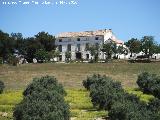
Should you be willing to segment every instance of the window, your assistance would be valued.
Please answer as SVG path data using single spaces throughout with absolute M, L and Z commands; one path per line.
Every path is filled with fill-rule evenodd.
M 95 40 L 99 40 L 99 37 L 95 37 Z
M 62 42 L 62 39 L 59 39 L 59 42 Z
M 80 41 L 80 38 L 77 38 L 77 41 Z
M 87 51 L 89 48 L 89 43 L 86 43 L 86 47 L 85 47 Z
M 87 41 L 90 39 L 87 37 L 86 40 Z
M 88 61 L 89 57 L 89 54 L 86 54 L 86 58 Z
M 58 48 L 61 53 L 62 51 L 62 45 L 59 45 Z
M 68 44 L 67 49 L 67 51 L 71 51 L 71 44 Z
M 80 51 L 80 44 L 77 44 L 77 50 Z

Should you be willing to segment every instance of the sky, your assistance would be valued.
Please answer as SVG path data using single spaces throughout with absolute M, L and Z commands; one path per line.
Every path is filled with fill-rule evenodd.
M 21 2 L 18 0 L 0 0 L 0 30 L 9 33 L 15 33 L 19 32 L 23 34 L 24 37 L 32 37 L 39 32 L 44 31 L 50 34 L 55 35 L 62 32 L 70 32 L 87 31 L 103 29 L 112 29 L 113 33 L 120 39 L 124 41 L 127 41 L 132 38 L 136 38 L 140 39 L 144 36 L 148 35 L 150 36 L 154 36 L 156 41 L 160 44 L 160 0 L 63 0 L 64 2 L 69 3 L 69 2 L 72 4 L 60 4 L 61 0 L 47 0 L 45 1 L 52 3 L 47 5 L 43 4 L 45 0 L 21 0 Z M 25 4 L 27 5 L 21 4 L 25 2 L 30 2 L 30 4 Z M 11 5 L 11 2 L 17 2 L 17 5 L 13 4 Z M 10 4 L 3 4 L 8 1 Z

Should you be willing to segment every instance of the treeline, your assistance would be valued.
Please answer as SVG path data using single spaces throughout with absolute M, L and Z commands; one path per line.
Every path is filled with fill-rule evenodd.
M 53 57 L 55 54 L 55 47 L 56 49 L 55 42 L 55 37 L 45 32 L 40 32 L 33 37 L 25 38 L 24 39 L 21 33 L 10 33 L 12 34 L 4 33 L 4 32 L 0 30 L 0 61 L 4 63 L 5 62 L 16 61 L 14 54 L 23 55 L 24 58 L 29 62 L 33 62 L 33 58 L 36 58 L 40 60 L 48 59 L 53 58 Z
M 135 54 L 139 54 L 138 53 L 142 52 L 145 54 L 137 57 L 142 58 L 152 58 L 152 55 L 160 53 L 160 44 L 159 44 L 155 41 L 153 36 L 146 36 L 142 37 L 142 39 L 133 38 L 124 43 L 124 45 L 116 47 L 115 43 L 111 43 L 103 44 L 102 49 L 102 51 L 106 54 L 107 58 L 111 59 L 112 56 L 114 56 L 114 58 L 119 59 L 116 56 L 116 54 L 122 54 L 127 55 L 129 54 L 132 59 L 133 56 L 134 58 L 133 53 Z
M 128 47 L 131 54 L 131 58 L 132 56 L 132 54 L 135 53 L 143 52 L 146 56 L 147 58 L 147 56 L 150 57 L 154 54 L 156 54 L 160 53 L 160 44 L 159 44 L 155 41 L 153 36 L 145 36 L 143 37 L 142 38 L 142 39 L 133 38 L 129 40 L 127 41 L 129 42 L 125 42 L 125 45 Z
M 23 56 L 23 58 L 25 58 L 27 62 L 33 62 L 34 57 L 38 62 L 50 61 L 53 58 L 58 57 L 60 56 L 60 52 L 56 49 L 55 40 L 55 36 L 51 35 L 46 32 L 40 32 L 33 37 L 25 38 L 23 37 L 21 33 L 13 33 L 9 34 L 4 32 L 0 30 L 0 63 L 7 63 L 16 64 L 18 60 L 16 56 L 15 58 L 15 54 Z M 129 40 L 123 45 L 117 46 L 117 44 L 113 42 L 105 43 L 101 46 L 97 45 L 99 44 L 93 45 L 86 45 L 86 51 L 89 51 L 93 58 L 92 62 L 98 62 L 99 58 L 99 55 L 101 51 L 106 55 L 106 61 L 113 58 L 118 59 L 116 54 L 122 54 L 126 55 L 130 54 L 130 57 L 132 57 L 134 52 L 135 53 L 143 52 L 145 54 L 140 58 L 150 58 L 154 54 L 160 53 L 160 45 L 155 41 L 153 36 L 145 36 L 140 39 L 133 38 Z M 65 55 L 67 61 L 71 60 L 71 52 L 67 51 Z
M 142 101 L 135 95 L 127 93 L 122 87 L 120 83 L 120 82 L 113 81 L 111 78 L 104 76 L 98 75 L 94 75 L 90 77 L 83 81 L 83 85 L 86 89 L 90 91 L 90 94 L 91 100 L 95 108 L 99 109 L 107 110 L 108 112 L 108 116 L 110 120 L 159 120 L 160 118 L 160 112 L 159 114 L 160 108 L 160 102 L 159 98 L 160 86 L 160 77 L 156 75 L 147 73 L 143 73 L 138 76 L 138 78 L 137 82 L 140 88 L 143 92 L 151 94 L 155 96 L 155 98 L 151 100 L 147 103 Z

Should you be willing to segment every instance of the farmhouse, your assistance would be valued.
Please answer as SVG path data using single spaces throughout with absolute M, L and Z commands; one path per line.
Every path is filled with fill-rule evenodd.
M 100 45 L 100 46 L 104 43 L 113 42 L 117 44 L 117 46 L 125 44 L 124 43 L 124 42 L 118 39 L 113 33 L 111 29 L 108 30 L 106 29 L 102 30 L 93 31 L 75 32 L 67 32 L 61 33 L 56 36 L 56 40 L 55 44 L 58 46 L 58 50 L 62 53 L 61 54 L 59 58 L 59 61 L 65 61 L 66 59 L 66 52 L 70 52 L 71 54 L 71 60 L 77 60 L 82 59 L 86 60 L 93 59 L 93 56 L 91 56 L 90 52 L 86 50 L 86 47 L 90 45 Z M 99 59 L 105 59 L 105 54 L 102 52 L 100 52 L 99 55 Z

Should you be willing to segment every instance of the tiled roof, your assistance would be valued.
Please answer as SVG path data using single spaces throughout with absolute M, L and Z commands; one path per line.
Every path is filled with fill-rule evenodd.
M 109 30 L 104 29 L 104 30 L 91 31 L 77 32 L 65 32 L 61 33 L 56 36 L 58 38 L 73 37 L 79 37 L 94 36 L 100 36 L 98 35 L 102 36 L 106 34 L 107 33 L 111 32 L 112 33 L 112 32 L 113 31 Z M 112 35 L 110 39 L 116 43 L 121 44 L 125 43 L 123 41 L 118 39 L 112 34 Z
M 98 30 L 96 31 L 91 31 L 77 32 L 64 32 L 57 35 L 57 37 L 77 37 L 88 36 L 92 36 L 103 35 L 107 32 L 109 32 L 109 30 Z

